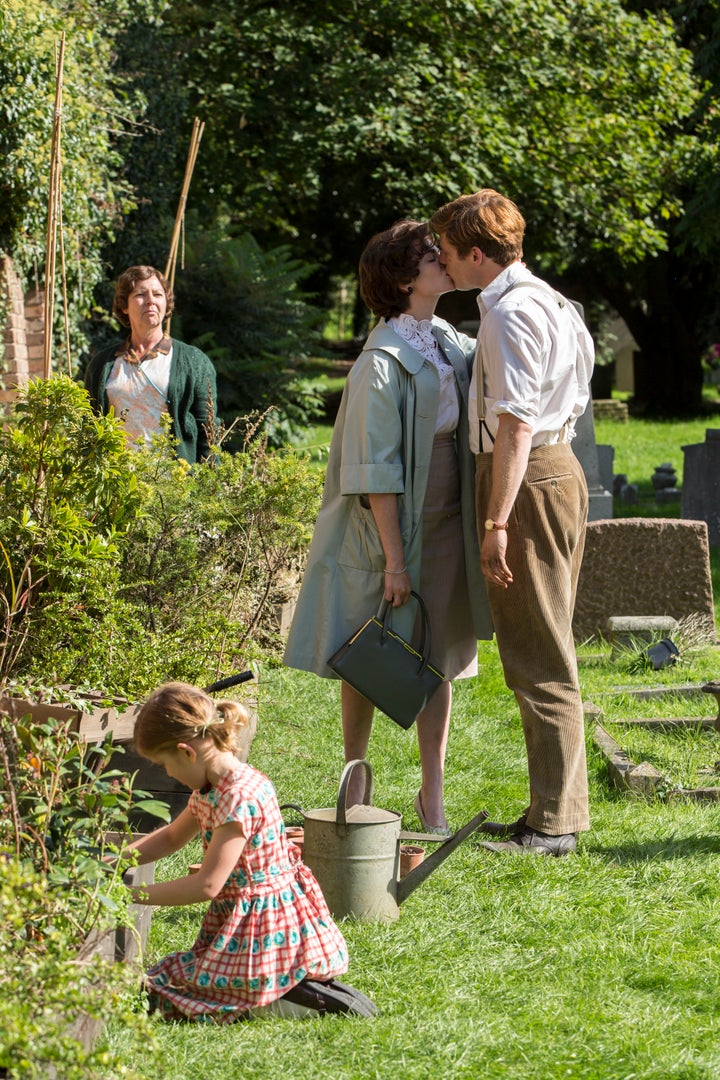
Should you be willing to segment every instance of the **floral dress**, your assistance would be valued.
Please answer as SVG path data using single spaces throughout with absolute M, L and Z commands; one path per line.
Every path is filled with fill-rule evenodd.
M 348 958 L 345 940 L 331 917 L 319 885 L 309 869 L 301 862 L 298 848 L 288 841 L 273 784 L 261 773 L 247 764 L 238 763 L 237 769 L 225 775 L 213 789 L 192 792 L 188 806 L 199 823 L 205 850 L 214 829 L 228 822 L 239 822 L 247 841 L 235 869 L 204 915 L 199 934 L 191 950 L 171 954 L 148 970 L 146 980 L 151 1006 L 166 1018 L 229 1022 L 251 1009 L 275 1001 L 305 978 L 330 979 L 347 971 Z

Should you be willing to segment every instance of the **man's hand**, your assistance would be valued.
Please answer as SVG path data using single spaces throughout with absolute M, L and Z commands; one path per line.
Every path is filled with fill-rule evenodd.
M 513 580 L 513 575 L 506 562 L 507 542 L 507 532 L 503 530 L 493 530 L 485 533 L 481 548 L 481 567 L 483 575 L 488 582 L 506 588 Z

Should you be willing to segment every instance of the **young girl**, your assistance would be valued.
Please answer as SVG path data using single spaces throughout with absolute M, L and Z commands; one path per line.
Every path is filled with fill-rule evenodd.
M 205 692 L 183 683 L 168 683 L 155 691 L 138 713 L 134 733 L 135 748 L 148 760 L 164 767 L 168 775 L 193 789 L 187 806 L 175 820 L 129 846 L 138 853 L 140 863 L 152 862 L 179 850 L 200 832 L 205 854 L 198 872 L 168 882 L 131 887 L 134 902 L 155 905 L 184 905 L 211 900 L 196 941 L 190 950 L 169 955 L 149 969 L 145 980 L 152 1010 L 160 1010 L 164 1018 L 229 1022 L 281 999 L 322 1012 L 348 1012 L 369 1016 L 376 1010 L 365 996 L 333 979 L 348 968 L 346 942 L 331 917 L 318 883 L 299 857 L 299 849 L 288 840 L 273 785 L 262 773 L 238 760 L 232 750 L 238 728 L 247 724 L 247 714 L 239 702 L 214 702 Z M 297 1015 L 292 1006 L 281 1014 Z

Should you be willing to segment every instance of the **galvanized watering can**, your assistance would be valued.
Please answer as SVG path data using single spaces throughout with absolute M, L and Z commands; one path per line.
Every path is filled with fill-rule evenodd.
M 305 811 L 293 804 L 283 804 L 303 814 L 304 834 L 303 860 L 318 880 L 331 912 L 335 917 L 353 916 L 358 919 L 394 920 L 399 916 L 399 905 L 489 816 L 484 810 L 442 843 L 434 833 L 401 832 L 401 814 L 372 806 L 372 770 L 369 761 L 361 759 L 349 762 L 342 773 L 336 807 Z M 405 877 L 398 881 L 400 840 L 417 840 L 440 843 L 439 847 Z M 361 765 L 366 771 L 364 804 L 346 807 L 347 786 L 353 770 Z

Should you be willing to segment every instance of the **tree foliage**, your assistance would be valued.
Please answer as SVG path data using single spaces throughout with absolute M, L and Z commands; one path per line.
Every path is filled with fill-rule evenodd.
M 717 147 L 715 98 L 702 79 L 717 71 L 717 51 L 711 47 L 718 3 L 711 0 L 712 18 L 697 0 L 671 5 L 592 0 L 483 0 L 400 0 L 392 5 L 363 2 L 338 6 L 327 0 L 287 4 L 185 0 L 166 12 L 165 27 L 175 64 L 185 71 L 189 107 L 208 120 L 197 171 L 197 185 L 234 220 L 266 245 L 284 237 L 323 268 L 311 284 L 322 290 L 332 272 L 353 272 L 367 236 L 401 215 L 424 216 L 447 198 L 488 184 L 515 197 L 528 218 L 527 259 L 536 269 L 582 291 L 585 301 L 600 296 L 625 316 L 647 360 L 665 373 L 647 389 L 673 407 L 696 407 L 700 393 L 700 357 L 714 305 L 707 275 L 682 272 L 683 303 L 675 303 L 669 283 L 677 279 L 679 254 L 705 254 L 717 225 L 702 226 L 716 206 Z
M 195 108 L 212 119 L 199 173 L 263 239 L 269 230 L 300 236 L 312 256 L 330 256 L 335 269 L 354 269 L 358 251 L 370 233 L 402 213 L 426 214 L 445 198 L 488 184 L 507 191 L 527 207 L 536 252 L 559 269 L 583 257 L 579 244 L 618 252 L 627 262 L 664 247 L 666 222 L 680 211 L 676 189 L 667 181 L 687 169 L 688 148 L 680 138 L 680 124 L 697 101 L 690 56 L 677 47 L 669 19 L 627 13 L 619 2 L 538 0 L 369 3 L 339 6 L 330 2 L 275 4 L 252 0 L 244 4 L 188 3 L 174 7 L 166 19 L 184 48 Z
M 172 5 L 100 3 L 101 21 L 79 0 L 43 5 L 30 0 L 55 28 L 61 12 L 73 35 L 80 26 L 88 41 L 76 54 L 95 74 L 78 76 L 74 107 L 80 115 L 110 116 L 103 94 L 113 94 L 118 120 L 111 146 L 104 126 L 83 147 L 78 187 L 101 191 L 82 171 L 101 161 L 108 192 L 94 205 L 110 238 L 116 222 L 119 154 L 124 163 L 123 183 L 133 188 L 138 208 L 123 217 L 124 232 L 104 250 L 113 277 L 131 261 L 161 261 L 183 175 L 192 115 L 207 122 L 190 193 L 201 230 L 229 220 L 233 236 L 249 231 L 267 251 L 291 243 L 294 255 L 319 267 L 306 286 L 322 294 L 332 274 L 353 272 L 367 236 L 402 215 L 424 216 L 449 197 L 489 184 L 518 200 L 528 220 L 527 259 L 537 270 L 611 304 L 625 316 L 648 364 L 657 365 L 663 377 L 648 385 L 656 404 L 690 407 L 699 401 L 700 357 L 718 325 L 717 270 L 712 257 L 720 218 L 718 152 L 718 0 L 482 0 L 398 0 L 392 5 L 360 0 L 342 6 L 326 0 L 274 3 L 262 0 L 182 0 Z M 25 17 L 17 46 L 6 33 L 0 57 L 31 56 L 30 86 L 47 85 L 35 73 L 44 30 L 32 44 L 33 17 Z M 39 204 L 11 170 L 10 207 L 36 204 L 38 214 L 28 235 L 38 236 Z M 14 162 L 18 135 L 2 130 L 3 152 Z M 147 102 L 145 127 L 134 126 L 141 99 Z M 35 131 L 31 104 L 21 128 Z M 19 0 L 9 0 L 14 21 L 21 20 Z M 13 78 L 22 82 L 24 69 L 12 67 Z
M 11 256 L 28 286 L 33 281 L 44 284 L 46 230 L 57 63 L 61 38 L 65 34 L 61 133 L 63 233 L 71 328 L 75 345 L 82 341 L 78 329 L 91 310 L 94 287 L 103 275 L 101 252 L 130 206 L 131 181 L 122 175 L 121 148 L 112 137 L 120 114 L 128 117 L 139 110 L 140 102 L 113 67 L 113 42 L 127 18 L 128 5 L 101 0 L 91 6 L 78 0 L 3 0 L 0 25 L 0 252 Z M 140 9 L 150 12 L 150 0 L 140 0 Z M 59 299 L 60 256 L 57 265 Z
M 182 337 L 195 343 L 209 354 L 217 370 L 219 409 L 225 421 L 266 413 L 262 430 L 275 443 L 285 442 L 318 415 L 322 402 L 311 381 L 298 374 L 297 364 L 306 358 L 319 336 L 317 328 L 323 314 L 310 303 L 301 286 L 312 268 L 294 258 L 288 244 L 263 252 L 250 233 L 233 238 L 202 233 L 187 247 L 186 268 L 177 278 L 178 324 Z

